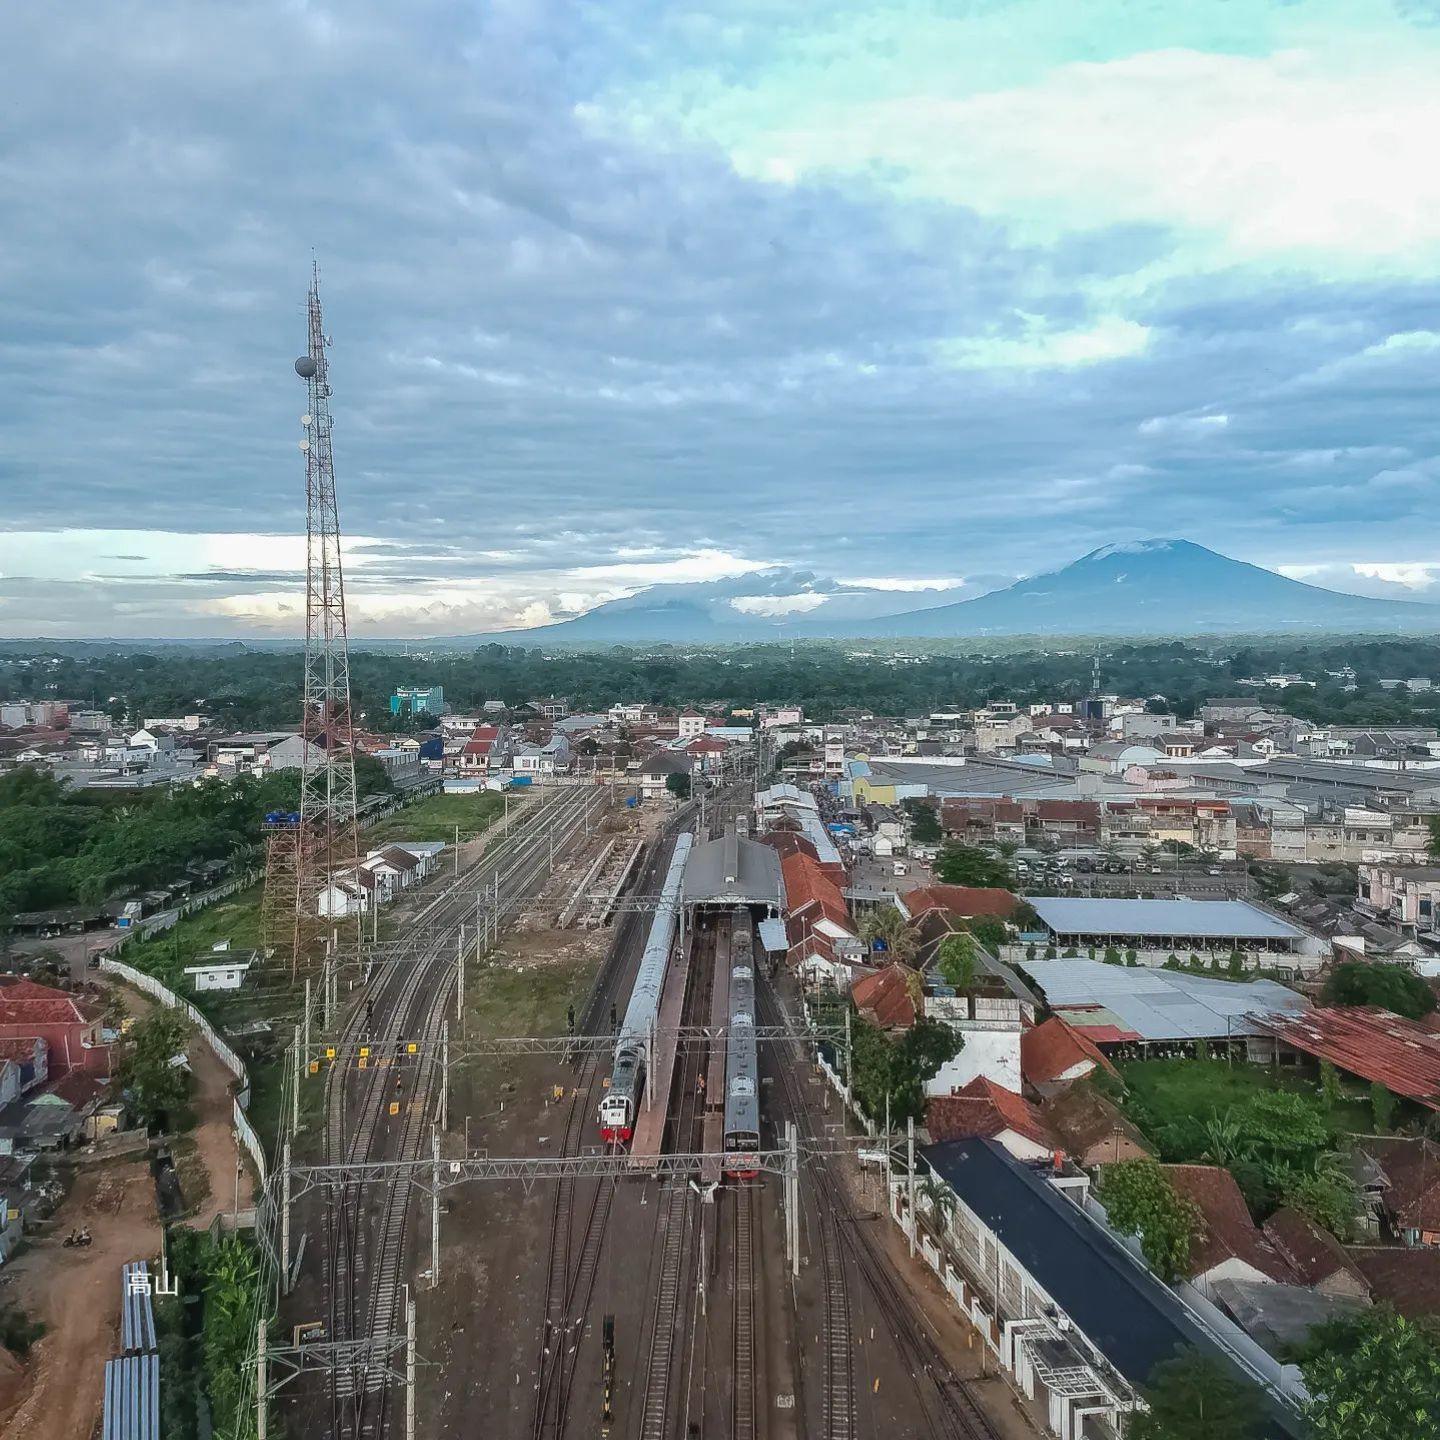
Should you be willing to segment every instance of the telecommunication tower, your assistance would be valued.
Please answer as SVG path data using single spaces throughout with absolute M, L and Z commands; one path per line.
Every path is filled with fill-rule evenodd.
M 317 266 L 308 294 L 308 352 L 295 361 L 295 371 L 307 384 L 308 402 L 300 448 L 305 457 L 307 510 L 306 619 L 302 713 L 303 760 L 299 817 L 279 816 L 270 825 L 266 910 L 278 919 L 283 905 L 292 919 L 289 945 L 293 969 L 308 960 L 319 932 L 334 927 L 343 908 L 358 918 L 356 793 L 347 629 L 339 523 L 331 441 L 332 427 L 326 353 L 330 342 L 324 331 Z M 285 942 L 279 934 L 265 938 L 278 947 Z M 342 907 L 338 898 L 353 889 L 353 896 Z M 269 891 L 272 878 L 278 893 L 271 905 Z

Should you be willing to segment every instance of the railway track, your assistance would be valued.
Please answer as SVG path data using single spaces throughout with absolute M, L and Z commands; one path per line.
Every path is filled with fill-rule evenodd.
M 688 1230 L 690 1190 L 684 1181 L 671 1182 L 666 1191 L 666 1205 L 662 1222 L 660 1265 L 646 1369 L 644 1397 L 638 1433 L 642 1440 L 666 1440 L 675 1358 L 685 1246 Z
M 758 1188 L 747 1185 L 734 1192 L 732 1367 L 732 1393 L 731 1440 L 755 1440 L 756 1426 L 754 1215 Z
M 574 788 L 542 802 L 416 918 L 411 946 L 370 977 L 343 1027 L 342 1055 L 368 1041 L 371 1051 L 363 1080 L 347 1065 L 331 1071 L 326 1085 L 326 1159 L 332 1162 L 384 1158 L 417 1159 L 425 1152 L 438 1069 L 434 1051 L 454 986 L 456 938 L 473 912 L 475 891 L 496 881 L 507 894 L 527 893 L 548 874 L 551 855 L 562 855 L 584 825 L 594 792 Z M 325 1220 L 329 1333 L 334 1341 L 381 1336 L 394 1333 L 414 1191 L 409 1179 L 387 1183 L 373 1223 L 367 1223 L 364 1186 L 346 1186 L 327 1201 Z M 388 1423 L 389 1387 L 385 1370 L 359 1365 L 330 1373 L 331 1435 L 358 1439 L 383 1436 Z M 403 1052 L 411 1041 L 419 1043 L 412 1063 Z M 388 1125 L 392 1104 L 400 1124 Z
M 585 1214 L 583 1229 L 576 1230 L 578 1182 L 568 1179 L 558 1183 L 552 1208 L 545 1311 L 541 1329 L 536 1400 L 532 1421 L 532 1440 L 561 1440 L 566 1433 L 581 1341 L 608 1229 L 615 1182 L 598 1181 Z M 616 927 L 615 940 L 588 999 L 580 1021 L 580 1033 L 597 1034 L 632 982 L 646 928 L 644 916 L 628 912 Z M 592 1124 L 599 1105 L 601 1071 L 609 1056 L 586 1056 L 571 1092 L 562 1153 L 575 1154 L 583 1148 L 587 1125 Z M 684 827 L 690 811 L 681 810 L 654 843 L 639 872 L 646 889 L 658 885 L 670 849 L 666 842 Z
M 867 1225 L 850 1223 L 852 1207 L 827 1154 L 817 1154 L 809 1168 L 818 1221 L 825 1300 L 824 1433 L 828 1440 L 852 1440 L 856 1422 L 850 1328 L 851 1307 L 846 1269 L 847 1257 L 878 1308 L 916 1384 L 917 1396 L 928 1418 L 927 1434 L 939 1440 L 1002 1440 L 963 1382 L 953 1371 L 913 1300 L 904 1293 L 892 1265 Z M 789 1069 L 781 1063 L 782 1083 L 796 1119 L 811 1117 L 812 1108 Z M 773 1021 L 783 1014 L 773 993 L 766 987 L 762 1003 Z M 841 1245 L 842 1223 L 848 1231 L 849 1244 Z

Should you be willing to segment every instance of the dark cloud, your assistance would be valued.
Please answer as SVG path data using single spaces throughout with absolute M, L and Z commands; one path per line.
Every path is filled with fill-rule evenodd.
M 1340 283 L 1239 270 L 1164 283 L 1119 308 L 1151 333 L 1142 354 L 1069 369 L 959 363 L 944 347 L 958 337 L 1022 344 L 1034 316 L 1056 331 L 1098 324 L 1121 277 L 1167 254 L 1165 232 L 1127 225 L 1041 248 L 964 209 L 898 199 L 875 184 L 757 185 L 705 146 L 621 137 L 587 115 L 608 47 L 634 42 L 644 7 L 360 0 L 336 8 L 280 1 L 198 8 L 164 0 L 116 0 L 66 28 L 38 8 L 10 7 L 0 19 L 0 52 L 28 59 L 9 74 L 0 355 L 0 484 L 10 530 L 86 526 L 296 533 L 304 524 L 298 421 L 305 395 L 289 366 L 304 337 L 303 298 L 312 248 L 321 258 L 332 355 L 341 518 L 348 533 L 373 536 L 351 586 L 397 592 L 480 575 L 606 564 L 624 547 L 716 548 L 836 574 L 920 575 L 1043 569 L 1101 541 L 1177 533 L 1265 562 L 1383 558 L 1428 537 L 1435 496 L 1431 471 L 1373 484 L 1434 454 L 1433 352 L 1363 353 L 1396 332 L 1440 328 L 1434 289 L 1398 280 Z M 54 605 L 113 605 L 120 581 L 147 624 L 176 591 L 112 575 L 106 584 L 52 588 Z M 187 587 L 294 586 L 295 571 L 229 569 L 175 574 Z

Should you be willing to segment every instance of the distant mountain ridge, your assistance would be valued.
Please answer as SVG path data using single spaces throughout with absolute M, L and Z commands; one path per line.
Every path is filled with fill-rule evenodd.
M 807 572 L 778 568 L 715 582 L 653 586 L 563 622 L 527 630 L 453 638 L 437 642 L 575 645 L 734 643 L 783 638 L 954 638 L 1012 635 L 1226 634 L 1293 631 L 1440 632 L 1440 605 L 1345 594 L 1297 581 L 1182 539 L 1149 539 L 1103 546 L 1060 568 L 984 593 L 980 585 L 929 593 L 919 606 L 919 593 L 851 586 Z

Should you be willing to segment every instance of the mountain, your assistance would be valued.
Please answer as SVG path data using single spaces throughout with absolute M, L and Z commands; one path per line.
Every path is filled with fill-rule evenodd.
M 981 583 L 927 593 L 928 604 L 916 609 L 917 593 L 848 585 L 804 571 L 776 568 L 712 582 L 653 586 L 554 625 L 482 636 L 455 637 L 434 643 L 466 645 L 488 641 L 526 645 L 721 644 L 796 638 L 953 638 L 1013 635 L 1231 634 L 1294 631 L 1390 633 L 1440 629 L 1440 605 L 1346 594 L 1297 581 L 1184 540 L 1154 539 L 1104 546 L 1063 567 L 985 593 Z
M 843 584 L 809 571 L 775 567 L 710 582 L 664 584 L 648 587 L 630 596 L 602 604 L 581 615 L 551 625 L 484 636 L 454 637 L 437 643 L 473 643 L 481 641 L 532 644 L 598 644 L 729 643 L 848 633 L 850 627 L 914 609 L 917 593 Z M 971 584 L 927 592 L 927 598 L 937 605 L 983 593 L 983 587 Z
M 1271 632 L 1295 630 L 1388 632 L 1440 629 L 1440 606 L 1344 594 L 1296 581 L 1183 540 L 1156 539 L 1104 546 L 1057 570 L 1031 577 L 977 598 L 881 618 L 862 627 L 865 636 L 956 637 L 1013 634 L 1172 634 Z

